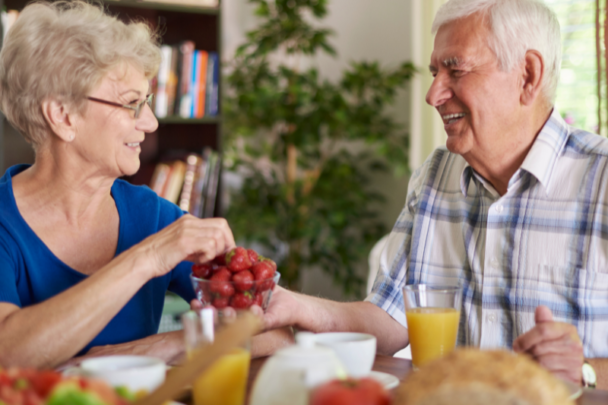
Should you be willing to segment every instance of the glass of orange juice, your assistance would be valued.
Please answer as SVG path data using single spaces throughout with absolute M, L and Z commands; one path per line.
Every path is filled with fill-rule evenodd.
M 440 285 L 415 284 L 404 286 L 403 292 L 409 338 L 411 349 L 413 367 L 417 368 L 434 359 L 442 356 L 452 351 L 456 344 L 460 315 L 462 289 L 456 285 Z
M 192 386 L 193 400 L 194 405 L 243 405 L 245 401 L 246 388 L 250 362 L 250 353 L 248 345 L 234 348 L 231 352 L 221 357 L 196 379 Z M 196 350 L 206 344 L 213 342 L 215 328 L 218 324 L 214 317 L 213 309 L 205 308 L 198 314 L 193 311 L 189 311 L 182 316 L 187 356 L 191 357 Z

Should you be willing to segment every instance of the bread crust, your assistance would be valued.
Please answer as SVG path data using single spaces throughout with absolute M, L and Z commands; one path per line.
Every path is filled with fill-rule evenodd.
M 444 357 L 423 366 L 417 371 L 413 371 L 408 377 L 396 390 L 394 405 L 528 405 L 573 405 L 568 387 L 562 382 L 527 356 L 505 351 L 484 351 L 476 349 L 458 349 Z

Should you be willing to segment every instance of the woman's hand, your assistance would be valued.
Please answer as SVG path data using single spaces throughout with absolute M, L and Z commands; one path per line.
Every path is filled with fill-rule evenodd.
M 152 278 L 166 274 L 182 261 L 191 261 L 197 263 L 203 263 L 213 259 L 217 255 L 225 252 L 235 246 L 234 238 L 226 220 L 222 218 L 201 219 L 190 215 L 185 215 L 159 232 L 147 238 L 133 248 L 143 259 L 142 269 Z
M 177 364 L 184 358 L 184 340 L 183 331 L 175 331 L 173 332 L 161 333 L 137 340 L 121 344 L 92 347 L 85 355 L 72 358 L 57 368 L 64 369 L 69 367 L 78 365 L 87 358 L 114 355 L 121 355 L 125 354 L 134 355 L 145 355 L 160 358 L 170 365 Z

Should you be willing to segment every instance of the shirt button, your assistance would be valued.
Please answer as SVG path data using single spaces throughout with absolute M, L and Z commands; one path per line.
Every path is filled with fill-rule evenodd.
M 496 315 L 494 314 L 489 314 L 487 317 L 487 321 L 490 323 L 492 323 L 496 321 Z
M 496 257 L 492 257 L 490 261 L 491 266 L 497 268 L 498 266 L 498 259 Z
M 504 208 L 503 205 L 499 205 L 495 207 L 495 209 L 498 213 L 502 213 Z

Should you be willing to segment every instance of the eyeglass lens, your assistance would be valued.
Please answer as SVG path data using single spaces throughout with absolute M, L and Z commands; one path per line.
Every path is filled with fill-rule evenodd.
M 137 105 L 135 112 L 135 118 L 139 118 L 140 114 L 143 109 L 145 104 L 148 104 L 149 107 L 152 108 L 152 103 L 154 98 L 154 94 L 152 93 L 147 96 L 142 102 Z

